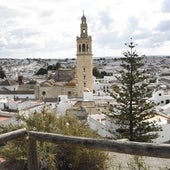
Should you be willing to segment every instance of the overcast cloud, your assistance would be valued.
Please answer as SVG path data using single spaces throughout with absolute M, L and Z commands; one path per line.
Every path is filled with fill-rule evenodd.
M 80 25 L 83 9 L 87 19 L 88 27 L 88 33 L 92 36 L 93 44 L 93 53 L 94 57 L 111 56 L 121 56 L 125 48 L 124 43 L 129 41 L 131 37 L 138 44 L 138 48 L 142 54 L 149 55 L 170 55 L 170 0 L 107 0 L 103 1 L 91 0 L 29 0 L 0 0 L 0 57 L 8 57 L 25 58 L 29 57 L 52 58 L 72 58 L 76 57 L 76 36 L 79 36 L 80 32 Z

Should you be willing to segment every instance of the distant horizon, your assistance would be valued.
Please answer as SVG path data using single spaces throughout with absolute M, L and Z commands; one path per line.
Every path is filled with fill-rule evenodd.
M 16 59 L 20 60 L 29 59 L 40 59 L 49 60 L 47 59 L 55 60 L 70 59 L 76 59 L 76 57 L 69 57 L 61 58 L 63 57 L 59 58 L 61 57 L 57 58 L 48 58 L 34 57 L 29 57 L 15 58 L 5 57 L 1 57 L 0 60 L 3 59 Z M 107 56 L 93 57 L 93 59 L 104 58 L 122 58 L 123 56 L 124 55 L 120 56 Z M 145 55 L 143 56 L 150 57 L 170 57 L 170 55 Z

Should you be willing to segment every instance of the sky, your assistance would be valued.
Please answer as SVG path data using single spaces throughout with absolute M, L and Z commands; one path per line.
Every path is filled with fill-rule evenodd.
M 123 55 L 123 51 L 127 51 L 127 47 L 124 44 L 130 41 L 131 37 L 136 44 L 137 44 L 136 49 L 141 55 L 170 55 L 170 0 L 99 0 L 21 0 L 0 0 L 0 58 L 76 58 L 76 37 L 80 35 L 80 26 L 83 10 L 86 17 L 88 26 L 88 34 L 92 36 L 92 43 L 93 57 L 106 57 L 110 56 L 119 57 Z

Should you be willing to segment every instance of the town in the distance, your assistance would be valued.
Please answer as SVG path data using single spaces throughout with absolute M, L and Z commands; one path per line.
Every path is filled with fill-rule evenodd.
M 103 57 L 93 58 L 92 42 L 92 38 L 88 33 L 88 27 L 85 15 L 81 16 L 80 33 L 76 40 L 77 50 L 75 58 L 55 59 L 28 58 L 20 59 L 0 58 L 1 65 L 0 70 L 0 119 L 1 123 L 9 123 L 16 120 L 14 119 L 16 113 L 28 115 L 35 112 L 35 111 L 40 112 L 44 106 L 50 110 L 56 113 L 56 116 L 62 116 L 70 114 L 74 114 L 76 116 L 93 130 L 97 132 L 101 137 L 114 138 L 114 134 L 109 132 L 116 127 L 111 123 L 110 119 L 107 115 L 110 111 L 110 106 L 116 102 L 112 95 L 114 87 L 119 85 L 117 78 L 118 74 L 117 70 L 120 69 L 121 58 L 115 57 Z M 153 91 L 150 100 L 155 103 L 155 109 L 157 113 L 153 119 L 162 127 L 162 131 L 158 132 L 160 136 L 152 142 L 159 143 L 170 143 L 170 133 L 167 132 L 170 127 L 170 56 L 144 56 L 145 62 L 144 68 L 152 80 L 149 86 Z

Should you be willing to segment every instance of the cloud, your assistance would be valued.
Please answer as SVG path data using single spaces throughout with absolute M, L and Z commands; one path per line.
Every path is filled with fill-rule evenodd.
M 32 36 L 34 36 L 38 34 L 39 34 L 41 33 L 36 30 L 37 29 L 31 28 L 17 28 L 15 29 L 10 32 L 11 36 L 15 36 L 17 38 L 23 39 L 24 38 L 28 38 Z
M 1 5 L 0 8 L 0 18 L 4 20 L 6 19 L 15 18 L 19 13 L 17 10 L 4 6 Z
M 108 47 L 117 49 L 119 48 L 123 48 L 122 44 L 123 44 L 127 41 L 129 41 L 131 37 L 136 39 L 137 36 L 138 38 L 143 36 L 146 35 L 141 32 L 143 31 L 138 28 L 139 23 L 138 19 L 134 17 L 130 17 L 127 22 L 127 29 L 121 31 L 113 30 L 109 30 L 101 32 L 99 32 L 96 36 L 96 41 L 97 41 L 99 46 L 101 47 L 104 46 L 108 46 Z M 138 34 L 136 34 L 137 30 L 138 32 Z
M 158 25 L 155 28 L 151 37 L 150 38 L 150 46 L 158 47 L 164 44 L 164 42 L 169 41 L 170 41 L 170 29 L 169 31 L 170 25 L 170 20 L 164 20 L 160 21 Z
M 170 10 L 170 5 L 169 0 L 131 0 L 127 1 L 123 0 L 105 1 L 106 2 L 100 1 L 82 0 L 81 2 L 77 0 L 72 1 L 64 0 L 38 0 L 34 1 L 20 0 L 12 0 L 15 2 L 11 3 L 6 0 L 1 0 L 0 9 L 0 49 L 3 55 L 7 54 L 8 51 L 10 56 L 12 52 L 17 55 L 21 54 L 25 56 L 32 54 L 32 56 L 36 55 L 40 56 L 46 54 L 57 54 L 66 55 L 67 53 L 74 56 L 76 52 L 76 36 L 80 34 L 80 27 L 82 12 L 84 9 L 88 25 L 88 32 L 92 37 L 94 46 L 93 50 L 97 52 L 98 48 L 100 52 L 105 50 L 105 54 L 113 49 L 122 51 L 124 48 L 124 43 L 130 41 L 131 36 L 141 47 L 147 48 L 152 47 L 156 48 L 163 46 L 166 41 L 170 41 L 169 23 L 170 19 L 167 12 Z M 162 11 L 160 11 L 162 1 L 164 1 L 162 4 Z
M 170 1 L 168 0 L 164 0 L 162 6 L 163 13 L 164 12 L 168 12 L 169 14 L 170 10 Z
M 139 39 L 146 39 L 151 36 L 151 32 L 146 29 L 142 28 L 137 30 L 132 34 L 132 37 L 138 40 Z
M 1 35 L 3 34 L 4 35 L 0 37 L 0 40 L 1 48 L 13 49 L 30 48 L 35 48 L 36 45 L 37 47 L 37 37 L 40 36 L 40 32 L 36 31 L 35 29 L 31 29 L 23 27 L 24 28 L 14 28 L 10 30 L 7 31 L 9 32 L 2 32 Z
M 98 47 L 101 48 L 105 47 L 105 46 L 113 50 L 122 49 L 120 50 L 124 49 L 124 44 L 125 42 L 129 42 L 131 37 L 133 38 L 133 41 L 137 43 L 140 48 L 151 49 L 151 47 L 153 51 L 153 49 L 162 48 L 160 47 L 164 46 L 165 42 L 170 41 L 170 32 L 169 30 L 170 24 L 169 20 L 160 22 L 157 27 L 153 30 L 151 30 L 144 28 L 140 25 L 140 21 L 139 18 L 135 17 L 129 17 L 126 24 L 127 25 L 127 29 L 120 32 L 118 31 L 111 31 L 99 32 L 96 36 L 94 40 L 95 41 L 98 43 Z
M 55 12 L 50 10 L 45 10 L 47 11 L 42 11 L 39 15 L 40 18 L 41 16 L 44 20 L 44 16 L 46 18 L 52 17 L 53 14 L 54 16 Z
M 156 30 L 165 32 L 169 31 L 170 25 L 170 20 L 164 20 L 160 22 L 156 28 Z
M 111 18 L 109 13 L 106 11 L 101 11 L 99 14 L 99 19 L 101 23 L 101 24 L 105 29 L 109 30 L 109 28 L 113 23 L 114 22 L 112 18 Z

